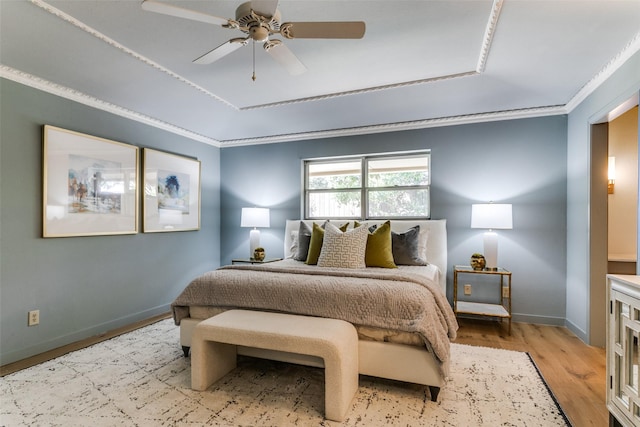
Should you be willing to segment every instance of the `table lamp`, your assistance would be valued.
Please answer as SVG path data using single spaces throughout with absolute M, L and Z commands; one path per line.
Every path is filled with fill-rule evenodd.
M 260 232 L 257 227 L 269 228 L 270 224 L 270 218 L 269 209 L 265 208 L 242 208 L 241 219 L 241 227 L 254 227 L 250 232 L 250 254 L 249 258 L 253 259 L 255 249 L 260 246 Z
M 490 203 L 488 204 L 473 204 L 471 216 L 471 228 L 480 228 L 489 229 L 484 234 L 484 255 L 486 262 L 486 270 L 497 270 L 498 246 L 498 236 L 492 229 L 512 229 L 512 204 L 498 204 Z

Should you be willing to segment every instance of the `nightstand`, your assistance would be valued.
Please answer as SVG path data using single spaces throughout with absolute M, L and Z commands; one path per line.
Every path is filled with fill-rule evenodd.
M 260 261 L 253 259 L 245 258 L 241 258 L 243 259 L 232 259 L 232 264 L 260 264 L 269 263 L 282 260 L 281 258 L 267 258 L 261 261 Z
M 475 270 L 468 266 L 455 265 L 453 269 L 454 273 L 454 279 L 453 283 L 454 289 L 454 294 L 453 298 L 455 314 L 469 314 L 483 316 L 494 317 L 508 320 L 508 326 L 509 336 L 511 333 L 511 300 L 511 287 L 512 273 L 502 268 L 495 270 Z M 499 303 L 486 303 L 458 300 L 458 275 L 487 275 L 499 277 L 500 290 L 499 293 Z M 489 284 L 478 283 L 476 286 L 489 286 Z

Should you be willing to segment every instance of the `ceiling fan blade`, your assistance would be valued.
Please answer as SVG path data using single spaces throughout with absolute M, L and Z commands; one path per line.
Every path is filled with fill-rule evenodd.
M 205 54 L 198 58 L 193 61 L 193 63 L 198 64 L 210 64 L 233 52 L 243 46 L 247 44 L 249 40 L 248 38 L 235 38 L 226 42 Z
M 251 3 L 251 9 L 258 14 L 262 16 L 268 17 L 272 17 L 276 12 L 278 4 L 278 0 L 253 0 Z
M 169 4 L 160 2 L 153 0 L 144 0 L 141 5 L 142 9 L 144 10 L 158 13 L 191 20 L 218 25 L 225 26 L 229 24 L 229 20 L 227 19 L 192 10 L 183 8 Z
M 365 32 L 366 26 L 364 22 L 360 21 L 347 21 L 343 22 L 294 22 L 282 24 L 280 33 L 285 37 L 290 38 L 313 38 L 336 39 L 359 39 L 363 37 Z
M 270 56 L 286 69 L 291 75 L 299 75 L 307 71 L 306 67 L 285 44 L 284 44 L 279 40 L 272 39 L 264 43 L 264 48 Z

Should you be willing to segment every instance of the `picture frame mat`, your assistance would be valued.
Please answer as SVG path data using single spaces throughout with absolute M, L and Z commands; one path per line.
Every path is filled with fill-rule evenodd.
M 143 148 L 143 182 L 144 191 L 143 214 L 143 233 L 155 232 L 191 231 L 200 229 L 200 194 L 201 164 L 199 160 L 157 150 L 149 148 Z M 166 179 L 179 185 L 180 197 L 169 197 L 163 192 L 167 185 Z M 168 202 L 172 200 L 184 202 L 183 204 Z
M 62 237 L 119 234 L 133 234 L 138 232 L 138 194 L 139 152 L 136 146 L 80 133 L 45 124 L 43 142 L 43 237 Z M 110 179 L 102 180 L 103 184 L 111 184 L 118 187 L 107 192 L 98 191 L 96 186 L 92 194 L 86 183 L 83 193 L 73 193 L 73 185 L 82 187 L 77 178 L 74 185 L 72 175 L 77 173 L 77 168 L 85 166 L 99 175 L 106 173 Z M 117 179 L 122 179 L 121 185 L 117 183 Z

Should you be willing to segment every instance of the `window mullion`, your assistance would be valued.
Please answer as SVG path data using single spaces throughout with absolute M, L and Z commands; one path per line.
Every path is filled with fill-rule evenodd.
M 361 180 L 361 219 L 366 219 L 368 211 L 368 199 L 367 195 L 366 190 L 368 186 L 368 164 L 367 159 L 363 157 L 361 160 L 361 175 L 362 173 Z

